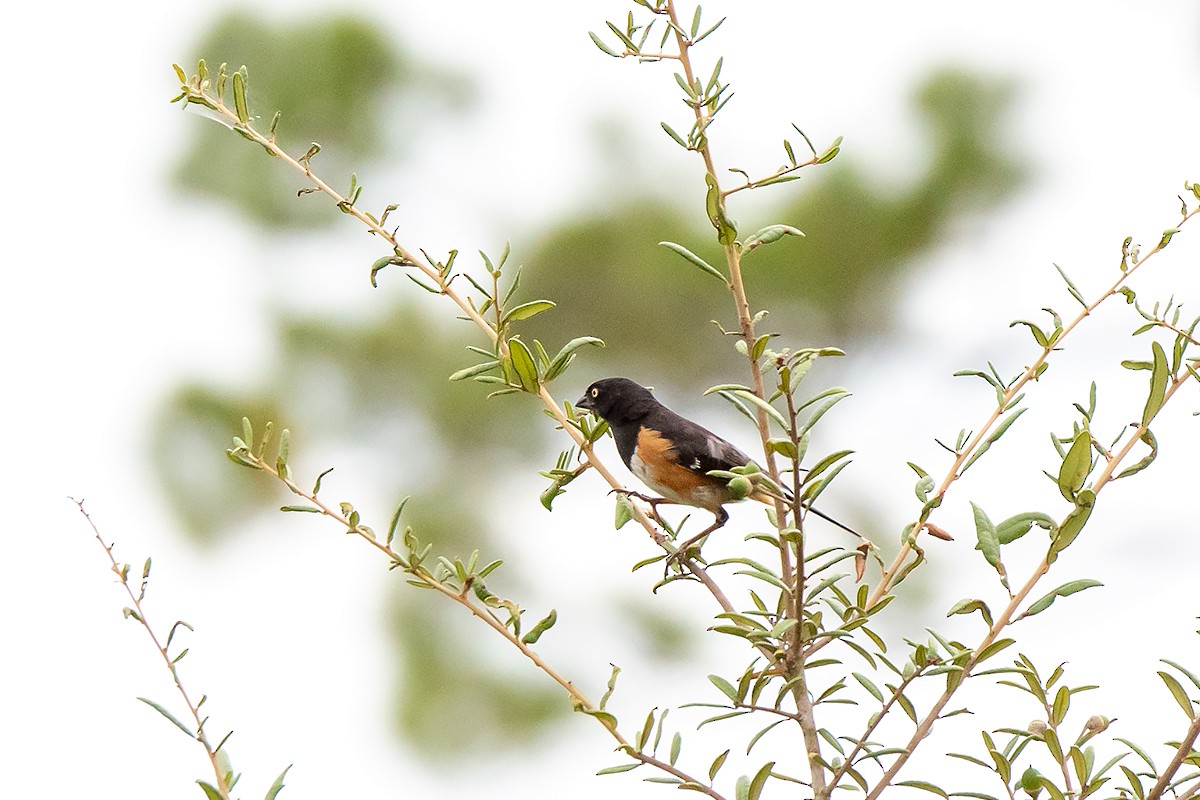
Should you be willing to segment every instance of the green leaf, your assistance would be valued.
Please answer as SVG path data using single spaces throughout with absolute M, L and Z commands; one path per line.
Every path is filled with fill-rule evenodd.
M 1000 562 L 999 541 L 995 527 L 986 514 L 979 506 L 971 501 L 976 528 L 978 542 L 976 548 L 981 551 L 989 564 L 997 568 Z
M 319 474 L 316 479 L 311 494 L 314 496 L 318 495 L 320 491 L 323 479 L 335 469 L 330 467 Z
M 1006 649 L 1016 641 L 1011 638 L 1003 638 L 995 641 L 980 651 L 977 658 L 977 663 L 981 663 Z
M 802 437 L 810 431 L 825 414 L 838 403 L 851 396 L 849 392 L 840 387 L 832 387 L 812 398 L 801 406 L 800 410 L 819 400 L 829 398 L 822 403 L 813 411 L 809 417 L 797 430 L 798 437 Z
M 697 98 L 697 93 L 696 89 L 693 85 L 689 84 L 685 76 L 677 72 L 674 76 L 679 86 L 689 98 L 693 100 Z
M 556 481 L 549 486 L 538 496 L 541 503 L 548 511 L 552 510 L 553 500 L 565 492 L 560 482 Z
M 948 800 L 949 794 L 939 787 L 931 783 L 920 780 L 897 781 L 895 785 L 906 786 L 919 789 L 936 794 Z
M 882 693 L 872 681 L 864 675 L 855 672 L 851 674 L 878 702 L 884 702 L 884 698 Z
M 1036 512 L 1025 512 L 1011 517 L 996 525 L 997 537 L 1001 545 L 1009 544 L 1025 535 L 1031 528 L 1035 524 L 1044 529 L 1051 530 L 1056 526 L 1054 519 L 1044 513 Z
M 530 645 L 536 643 L 543 633 L 550 629 L 557 622 L 557 612 L 553 608 L 546 617 L 541 620 L 528 632 L 522 638 L 522 642 Z
M 999 381 L 989 373 L 977 370 L 961 370 L 953 373 L 953 377 L 979 377 L 998 390 L 1003 388 Z
M 618 493 L 616 500 L 614 512 L 614 529 L 618 530 L 634 518 L 633 508 L 628 499 L 624 494 Z
M 621 670 L 617 665 L 611 664 L 612 667 L 610 677 L 607 683 L 607 689 L 605 693 L 601 698 L 599 706 L 602 711 L 605 708 L 608 701 L 611 697 L 615 690 L 616 682 Z
M 760 360 L 773 334 L 761 334 L 755 341 L 750 354 L 750 359 L 756 362 Z
M 501 322 L 501 326 L 516 321 L 527 319 L 556 306 L 554 302 L 546 300 L 537 300 L 521 304 L 512 308 L 503 314 Z
M 700 42 L 719 28 L 728 17 L 722 17 L 718 22 L 699 35 L 692 38 L 692 44 L 694 45 Z M 635 2 L 640 2 L 640 0 L 635 0 Z M 699 5 L 696 10 L 699 11 Z
M 758 181 L 754 184 L 758 187 L 764 187 L 781 183 L 798 180 L 802 177 L 793 171 L 782 175 L 777 174 Z
M 640 731 L 635 743 L 636 751 L 643 752 L 653 730 L 655 719 L 655 711 L 651 710 L 646 719 L 642 730 Z
M 742 388 L 729 388 L 724 385 L 707 389 L 705 395 L 716 392 L 723 394 L 727 392 L 761 409 L 785 431 L 789 429 L 788 422 L 776 408 L 748 389 Z
M 782 724 L 788 721 L 787 719 L 779 719 L 770 723 L 765 727 L 756 732 L 747 743 L 746 752 L 748 756 L 759 740 L 772 730 Z
M 396 255 L 382 257 L 373 262 L 369 276 L 372 287 L 377 287 L 377 273 L 388 266 L 393 265 L 401 265 L 405 264 L 404 259 Z
M 764 787 L 773 767 L 775 762 L 768 762 L 762 766 L 751 780 L 748 789 L 747 796 L 747 800 L 759 800 Z M 787 720 L 779 720 L 782 722 Z
M 159 704 L 147 698 L 139 697 L 137 699 L 153 708 L 182 731 L 190 738 L 195 739 L 196 737 L 194 733 L 166 709 Z
M 1169 673 L 1162 671 L 1158 671 L 1158 674 L 1165 684 L 1177 703 L 1178 703 L 1190 720 L 1195 719 L 1196 714 L 1191 701 L 1183 687 L 1176 678 Z
M 627 772 L 642 766 L 641 762 L 637 762 L 628 764 L 618 765 L 601 769 L 595 775 L 602 775 L 617 774 Z
M 744 253 L 748 253 L 760 246 L 773 243 L 787 236 L 793 236 L 804 237 L 804 233 L 798 229 L 785 225 L 778 224 L 766 227 L 749 236 L 742 244 Z
M 280 507 L 280 511 L 286 512 L 322 513 L 322 509 L 315 507 L 303 505 L 286 505 Z
M 291 768 L 292 764 L 283 770 L 271 786 L 264 798 L 264 800 L 275 800 L 284 786 L 283 781 L 287 773 Z
M 500 365 L 500 361 L 495 359 L 490 361 L 485 362 L 468 367 L 455 372 L 449 376 L 449 381 L 459 381 L 489 372 L 495 369 Z
M 829 162 L 839 154 L 843 137 L 838 136 L 834 141 L 818 158 L 816 164 L 823 164 Z
M 985 453 L 997 441 L 1002 437 L 1013 423 L 1025 412 L 1026 408 L 1021 408 L 1004 419 L 981 445 L 977 449 L 964 465 L 960 471 L 960 475 L 963 473 Z
M 1124 774 L 1133 793 L 1133 796 L 1139 800 L 1143 800 L 1144 796 L 1144 789 L 1138 776 L 1134 771 L 1123 765 L 1119 767 Z
M 710 674 L 708 677 L 711 683 L 723 693 L 727 696 L 729 700 L 735 704 L 739 702 L 737 691 L 729 681 L 715 674 Z
M 1055 269 L 1057 270 L 1064 281 L 1067 284 L 1068 290 L 1072 297 L 1086 307 L 1087 304 L 1082 294 L 1076 286 L 1066 274 L 1063 269 L 1056 264 L 1054 264 Z
M 1053 726 L 1061 725 L 1069 709 L 1071 692 L 1066 686 L 1061 686 L 1056 693 L 1052 707 L 1052 711 L 1050 720 Z
M 249 121 L 249 116 L 247 99 L 246 94 L 246 79 L 243 72 L 240 70 L 233 74 L 233 86 L 236 116 L 241 124 L 246 125 Z
M 588 34 L 595 45 L 605 54 L 613 57 L 620 58 L 620 55 L 605 44 L 599 36 L 593 32 L 589 31 Z
M 677 133 L 665 122 L 660 122 L 660 125 L 667 134 L 682 147 L 689 150 L 691 149 L 685 140 Z
M 577 710 L 588 715 L 596 718 L 602 722 L 605 726 L 611 730 L 616 730 L 618 722 L 616 717 L 610 713 L 598 709 L 578 708 Z
M 1009 324 L 1009 328 L 1019 325 L 1024 325 L 1028 327 L 1039 346 L 1047 349 L 1051 346 L 1049 338 L 1043 330 L 1033 322 L 1026 320 L 1016 320 Z
M 226 800 L 220 792 L 214 787 L 202 780 L 196 780 L 197 783 L 202 789 L 206 795 L 207 800 Z
M 1169 376 L 1165 352 L 1161 345 L 1156 341 L 1152 342 L 1153 362 L 1150 391 L 1143 412 L 1141 426 L 1146 428 L 1161 408 L 1165 400 L 1165 392 Z
M 795 461 L 797 457 L 798 453 L 795 443 L 786 438 L 773 438 L 768 441 L 768 447 L 771 452 L 778 454 L 790 460 Z
M 1130 748 L 1136 754 L 1145 762 L 1152 772 L 1157 773 L 1158 771 L 1152 759 L 1143 749 L 1133 742 L 1121 737 L 1114 737 L 1114 740 L 1119 742 Z
M 700 257 L 681 245 L 668 241 L 663 241 L 658 244 L 671 250 L 704 272 L 718 279 L 723 283 L 728 283 L 726 277 L 717 269 Z
M 948 617 L 956 615 L 969 614 L 976 611 L 980 612 L 983 619 L 990 628 L 993 622 L 990 610 L 985 602 L 979 599 L 964 599 L 955 604 L 947 614 Z
M 736 228 L 727 216 L 718 183 L 712 174 L 706 173 L 705 180 L 707 188 L 706 197 L 706 209 L 710 220 L 717 232 L 718 242 L 724 246 L 729 246 L 735 241 L 737 233 Z
M 562 373 L 569 365 L 573 352 L 586 345 L 592 345 L 604 348 L 604 343 L 600 338 L 589 336 L 574 338 L 566 344 L 551 361 L 545 372 L 545 381 L 552 380 Z
M 1058 597 L 1065 597 L 1089 588 L 1103 586 L 1101 582 L 1091 579 L 1081 579 L 1061 585 L 1032 604 L 1017 620 L 1037 614 L 1049 608 Z
M 409 498 L 405 497 L 398 505 L 390 521 L 386 537 L 386 543 L 390 545 L 395 535 L 405 506 Z
M 1055 555 L 1070 545 L 1082 530 L 1089 518 L 1095 503 L 1095 494 L 1090 490 L 1081 490 L 1076 499 L 1077 506 L 1063 520 L 1053 538 L 1051 552 Z
M 537 393 L 539 384 L 538 371 L 532 355 L 527 346 L 519 339 L 513 338 L 508 341 L 509 352 L 514 370 L 523 390 L 530 393 Z
M 717 773 L 721 768 L 725 762 L 730 752 L 728 749 L 716 757 L 710 766 L 708 774 L 711 781 L 715 779 Z
M 1166 659 L 1162 659 L 1163 662 L 1171 666 L 1182 673 L 1200 690 L 1200 678 L 1181 665 L 1173 661 Z
M 933 490 L 936 481 L 930 476 L 926 475 L 918 479 L 914 487 L 914 492 L 917 498 L 923 502 L 927 501 L 929 493 Z
M 1091 468 L 1091 440 L 1090 431 L 1085 427 L 1080 430 L 1063 460 L 1057 479 L 1057 483 L 1061 493 L 1065 499 L 1074 502 L 1077 494 L 1082 487 Z
M 426 283 L 411 273 L 406 272 L 405 275 L 409 280 L 424 290 L 432 294 L 442 294 L 443 290 L 436 286 L 432 286 Z

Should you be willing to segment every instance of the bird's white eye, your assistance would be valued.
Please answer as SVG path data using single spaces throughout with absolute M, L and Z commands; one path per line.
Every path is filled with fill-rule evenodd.
M 599 394 L 599 390 L 596 388 L 592 388 L 590 392 L 591 397 L 596 398 L 597 398 Z

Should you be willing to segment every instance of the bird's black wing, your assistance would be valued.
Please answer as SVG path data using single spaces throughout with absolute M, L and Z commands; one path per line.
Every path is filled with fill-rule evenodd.
M 750 457 L 727 441 L 703 427 L 663 407 L 647 422 L 671 441 L 677 463 L 699 474 L 706 474 L 712 470 L 728 471 L 745 465 L 751 461 Z
M 663 406 L 647 417 L 646 424 L 659 431 L 672 442 L 677 462 L 696 473 L 704 475 L 713 470 L 730 471 L 736 467 L 744 466 L 752 460 L 749 456 L 719 436 Z M 860 538 L 861 534 L 818 509 L 805 505 L 810 512 L 832 524 Z M 787 487 L 782 486 L 783 496 L 788 503 L 792 502 L 792 493 Z

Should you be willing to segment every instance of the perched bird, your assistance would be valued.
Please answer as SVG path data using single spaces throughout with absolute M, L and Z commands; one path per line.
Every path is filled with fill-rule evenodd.
M 659 503 L 683 504 L 706 509 L 714 515 L 714 524 L 676 549 L 680 554 L 725 524 L 730 516 L 723 506 L 735 499 L 726 480 L 707 474 L 715 470 L 729 471 L 750 463 L 751 458 L 723 438 L 672 411 L 657 400 L 648 389 L 627 378 L 615 377 L 595 381 L 575 405 L 591 412 L 608 423 L 622 460 L 634 475 L 661 497 L 655 499 L 634 494 L 649 503 L 656 512 Z M 762 487 L 757 487 L 748 497 L 771 505 L 777 499 Z M 812 513 L 856 535 L 853 530 L 811 507 Z

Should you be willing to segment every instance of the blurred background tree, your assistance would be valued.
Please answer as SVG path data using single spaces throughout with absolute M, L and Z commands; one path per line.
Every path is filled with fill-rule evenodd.
M 468 552 L 494 533 L 494 515 L 462 491 L 462 464 L 474 477 L 511 475 L 518 456 L 531 476 L 550 462 L 549 426 L 530 426 L 527 409 L 505 399 L 487 402 L 476 384 L 449 383 L 446 376 L 467 363 L 463 346 L 482 343 L 424 312 L 416 294 L 398 283 L 379 299 L 391 312 L 365 320 L 337 321 L 289 308 L 274 311 L 274 366 L 251 387 L 231 388 L 201 374 L 177 387 L 159 412 L 151 455 L 168 499 L 191 535 L 212 543 L 230 534 L 235 523 L 278 506 L 277 486 L 245 477 L 220 452 L 243 416 L 285 424 L 308 439 L 344 443 L 372 465 L 385 497 L 421 494 L 411 520 L 438 552 Z M 769 326 L 791 340 L 854 349 L 888 333 L 900 312 L 895 300 L 948 230 L 968 217 L 991 210 L 1021 185 L 1023 160 L 999 140 L 1015 91 L 1009 82 L 946 70 L 928 77 L 913 95 L 927 135 L 924 167 L 904 185 L 883 189 L 846 153 L 806 181 L 772 194 L 761 221 L 794 225 L 808 234 L 753 253 L 746 265 L 754 306 L 773 310 Z M 581 334 L 601 336 L 609 346 L 595 355 L 596 374 L 579 375 L 579 389 L 602 372 L 685 389 L 741 378 L 743 360 L 721 342 L 711 320 L 732 320 L 727 302 L 657 242 L 676 240 L 711 258 L 718 251 L 699 209 L 674 205 L 632 178 L 591 194 L 605 200 L 578 218 L 553 220 L 517 252 L 528 252 L 523 283 L 559 306 L 529 322 L 528 335 L 554 344 Z M 367 173 L 380 158 L 403 159 L 424 125 L 388 124 L 402 118 L 474 120 L 478 107 L 468 78 L 422 63 L 361 18 L 337 17 L 285 25 L 235 13 L 218 22 L 194 51 L 212 63 L 247 64 L 253 77 L 255 113 L 283 112 L 282 141 L 301 153 L 310 140 L 322 143 L 323 171 Z M 515 679 L 460 658 L 451 608 L 412 591 L 394 594 L 393 632 L 402 670 L 396 677 L 396 720 L 412 745 L 444 757 L 544 725 L 568 712 L 556 693 L 532 676 Z M 311 229 L 340 219 L 327 205 L 297 201 L 295 180 L 258 150 L 212 126 L 198 125 L 179 153 L 175 177 L 179 190 L 237 210 L 241 217 L 273 230 Z M 682 658 L 689 648 L 673 621 L 640 600 L 629 624 L 647 626 L 643 639 L 673 643 L 653 649 L 652 658 Z M 446 726 L 444 719 L 470 707 L 471 725 Z M 669 320 L 667 335 L 646 334 Z M 465 424 L 487 416 L 488 425 Z

